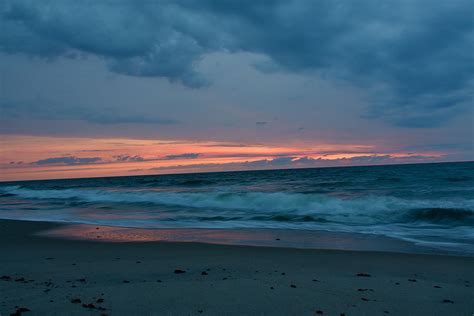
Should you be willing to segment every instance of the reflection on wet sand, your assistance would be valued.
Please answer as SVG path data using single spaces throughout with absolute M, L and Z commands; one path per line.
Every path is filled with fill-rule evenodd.
M 89 240 L 107 242 L 192 242 L 216 244 L 280 247 L 300 248 L 375 251 L 416 252 L 433 252 L 429 249 L 418 247 L 411 243 L 390 238 L 373 235 L 348 233 L 338 233 L 322 231 L 305 231 L 270 229 L 235 229 L 231 230 L 217 229 L 150 229 L 89 225 L 80 224 L 76 225 L 66 225 L 38 233 L 42 236 L 57 237 L 68 239 Z

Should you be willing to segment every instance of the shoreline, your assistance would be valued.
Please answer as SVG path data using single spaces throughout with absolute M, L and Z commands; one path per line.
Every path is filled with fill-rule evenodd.
M 472 295 L 474 280 L 474 258 L 443 255 L 411 254 L 388 252 L 299 249 L 270 247 L 235 246 L 182 242 L 96 242 L 55 238 L 34 235 L 39 231 L 61 227 L 62 224 L 0 220 L 0 251 L 4 254 L 0 259 L 0 292 L 5 293 L 0 300 L 0 314 L 8 315 L 23 307 L 31 310 L 30 315 L 102 315 L 128 315 L 133 314 L 168 315 L 314 315 L 319 311 L 329 315 L 373 315 L 377 314 L 404 315 L 471 315 L 474 310 Z
M 468 253 L 458 252 L 417 245 L 413 242 L 386 236 L 374 234 L 341 232 L 318 230 L 303 230 L 268 228 L 213 229 L 205 228 L 142 228 L 88 224 L 62 223 L 50 222 L 59 226 L 35 233 L 39 236 L 74 240 L 112 242 L 162 242 L 215 244 L 219 245 L 238 246 L 269 247 L 299 249 L 365 251 L 431 254 L 466 256 L 472 256 Z
M 455 250 L 451 248 L 444 248 L 420 244 L 414 241 L 377 234 L 332 231 L 326 230 L 287 229 L 273 228 L 232 228 L 226 229 L 218 228 L 144 228 L 76 223 L 46 222 L 59 225 L 56 227 L 39 232 L 38 236 L 68 239 L 110 242 L 181 242 L 225 245 L 303 249 L 389 252 L 415 254 L 426 254 L 474 257 L 474 253 L 467 251 Z
M 9 219 L 0 219 L 0 227 L 10 223 L 21 226 L 28 225 L 30 229 L 26 237 L 30 238 L 49 239 L 80 242 L 134 244 L 143 243 L 189 244 L 237 247 L 246 247 L 325 251 L 338 251 L 398 254 L 463 257 L 474 259 L 474 255 L 470 253 L 443 249 L 421 245 L 414 242 L 393 237 L 375 234 L 316 230 L 301 230 L 270 228 L 213 229 L 209 228 L 143 228 L 63 222 Z M 299 246 L 293 242 L 300 242 Z

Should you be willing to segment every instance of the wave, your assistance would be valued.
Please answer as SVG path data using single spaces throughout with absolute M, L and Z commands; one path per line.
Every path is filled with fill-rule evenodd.
M 134 184 L 137 184 L 142 185 L 146 187 L 165 186 L 180 186 L 189 187 L 200 186 L 213 185 L 217 183 L 214 181 L 203 179 L 176 180 L 175 178 L 174 180 L 170 179 L 166 180 L 162 179 L 137 179 Z
M 186 180 L 179 183 L 179 185 L 186 186 L 199 186 L 212 185 L 216 183 L 213 181 L 207 180 L 201 179 L 203 180 L 196 179 L 192 179 L 190 180 Z
M 413 210 L 409 213 L 408 218 L 412 221 L 423 221 L 435 223 L 462 223 L 466 225 L 474 225 L 474 211 L 468 209 L 448 208 L 422 208 Z
M 351 181 L 330 181 L 326 182 L 318 182 L 316 185 L 319 187 L 344 187 L 349 186 L 355 184 Z
M 28 199 L 67 200 L 69 206 L 78 207 L 90 203 L 105 203 L 138 204 L 199 209 L 212 212 L 215 220 L 234 220 L 239 219 L 257 221 L 261 220 L 285 222 L 327 222 L 353 224 L 415 223 L 422 222 L 455 226 L 469 226 L 474 225 L 474 200 L 468 199 L 448 201 L 440 200 L 403 199 L 389 196 L 370 196 L 351 198 L 340 198 L 319 194 L 312 194 L 277 192 L 163 192 L 147 190 L 143 191 L 120 191 L 85 189 L 39 190 L 26 189 L 19 186 L 2 187 L 3 194 L 12 195 Z M 100 205 L 99 208 L 112 209 L 106 205 Z
M 442 179 L 448 182 L 463 182 L 472 180 L 472 178 L 467 176 L 454 176 L 450 177 L 447 177 Z
M 322 223 L 327 222 L 329 221 L 323 218 L 314 217 L 309 215 L 305 215 L 283 214 L 279 214 L 277 215 L 268 215 L 254 216 L 249 218 L 249 220 L 256 221 L 268 221 L 289 222 L 317 222 Z
M 376 178 L 377 181 L 394 182 L 401 182 L 402 180 L 401 178 L 393 177 L 380 177 Z

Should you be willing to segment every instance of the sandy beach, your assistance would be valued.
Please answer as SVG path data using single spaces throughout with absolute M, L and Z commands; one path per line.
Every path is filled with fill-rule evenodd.
M 375 252 L 363 252 L 217 245 L 192 243 L 150 242 L 115 242 L 70 240 L 38 236 L 37 232 L 60 227 L 58 224 L 1 220 L 0 225 L 0 293 L 0 315 L 9 315 L 16 312 L 27 315 L 302 315 L 471 315 L 474 311 L 474 257 L 465 257 Z
M 0 316 L 56 315 L 259 316 L 399 316 L 474 316 L 474 141 L 473 72 L 474 0 L 436 1 L 236 0 L 121 0 L 117 1 L 31 0 L 0 0 L 0 247 Z

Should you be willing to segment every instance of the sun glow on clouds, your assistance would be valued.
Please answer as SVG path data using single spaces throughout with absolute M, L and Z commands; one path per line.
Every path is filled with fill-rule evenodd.
M 286 147 L 263 144 L 256 144 L 208 141 L 162 140 L 87 138 L 67 138 L 24 136 L 2 136 L 0 141 L 2 150 L 0 156 L 0 181 L 17 180 L 134 175 L 183 172 L 197 172 L 214 171 L 326 166 L 428 161 L 442 158 L 442 153 L 434 152 L 420 154 L 408 153 L 392 153 L 377 152 L 376 148 L 370 145 L 350 144 L 304 143 L 290 144 Z

